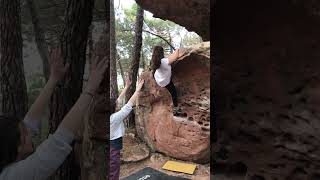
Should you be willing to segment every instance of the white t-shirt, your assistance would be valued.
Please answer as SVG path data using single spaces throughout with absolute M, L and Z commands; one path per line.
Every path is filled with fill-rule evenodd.
M 110 140 L 114 140 L 121 137 L 125 134 L 125 129 L 124 122 L 123 122 L 126 117 L 128 117 L 128 116 L 132 110 L 132 106 L 133 106 L 129 101 L 127 104 L 122 107 L 120 111 L 117 112 L 112 114 L 110 117 Z
M 25 159 L 11 164 L 3 169 L 0 175 L 0 180 L 45 180 L 55 172 L 61 165 L 67 157 L 72 150 L 70 143 L 74 140 L 74 135 L 70 131 L 59 126 L 55 133 L 51 135 L 43 142 L 37 147 L 36 151 L 29 156 Z M 35 131 L 39 132 L 38 124 L 33 124 L 33 122 L 26 118 L 24 122 L 28 128 L 31 133 L 37 133 Z
M 168 85 L 170 83 L 171 79 L 171 64 L 170 66 L 168 58 L 162 58 L 161 60 L 161 64 L 159 68 L 155 71 L 154 76 L 154 77 L 156 81 L 159 86 L 164 87 Z

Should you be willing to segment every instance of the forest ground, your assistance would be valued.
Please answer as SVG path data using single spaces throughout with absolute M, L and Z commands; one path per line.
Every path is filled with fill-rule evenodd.
M 134 161 L 130 162 L 125 162 L 122 160 L 129 156 L 140 156 L 145 152 L 137 150 L 142 146 L 145 146 L 143 142 L 142 142 L 137 138 L 133 129 L 127 129 L 124 137 L 124 141 L 122 153 L 121 152 L 122 158 L 120 174 L 120 178 L 124 178 L 146 167 L 150 167 L 165 173 L 169 175 L 175 176 L 182 177 L 194 180 L 209 180 L 210 170 L 210 164 L 198 164 L 194 174 L 190 175 L 182 173 L 178 173 L 169 171 L 162 169 L 162 167 L 168 160 L 172 160 L 182 162 L 195 164 L 191 162 L 182 161 L 171 158 L 163 154 L 159 153 L 150 153 L 146 159 L 135 162 Z

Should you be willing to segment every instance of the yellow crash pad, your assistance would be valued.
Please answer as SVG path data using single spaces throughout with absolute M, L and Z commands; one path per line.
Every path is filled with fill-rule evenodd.
M 184 163 L 173 161 L 167 161 L 162 168 L 168 170 L 172 171 L 185 173 L 189 174 L 193 174 L 196 168 L 196 165 Z

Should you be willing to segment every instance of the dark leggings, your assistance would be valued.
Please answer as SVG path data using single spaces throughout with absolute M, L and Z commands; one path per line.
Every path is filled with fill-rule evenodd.
M 165 86 L 170 93 L 172 97 L 172 100 L 175 108 L 176 107 L 178 106 L 177 98 L 177 94 L 176 89 L 172 81 L 170 81 L 170 83 L 166 86 Z
M 110 167 L 109 178 L 111 180 L 119 180 L 120 172 L 120 151 L 122 150 L 112 147 L 111 145 L 110 150 L 110 154 L 109 169 Z

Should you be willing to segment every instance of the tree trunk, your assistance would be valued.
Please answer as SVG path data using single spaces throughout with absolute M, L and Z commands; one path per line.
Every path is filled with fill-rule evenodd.
M 146 67 L 146 65 L 144 53 L 144 51 L 141 51 L 141 62 L 142 60 L 141 65 L 143 69 L 144 71 Z
M 94 101 L 89 111 L 88 115 L 85 119 L 85 126 L 84 130 L 82 148 L 82 152 L 81 175 L 83 180 L 103 180 L 107 179 L 108 163 L 108 149 L 106 152 L 107 141 L 109 141 L 109 126 L 106 120 L 108 120 L 110 115 L 110 92 L 109 94 L 110 86 L 110 79 L 109 66 L 107 69 L 105 77 L 98 91 L 98 95 L 96 96 Z M 101 38 L 101 39 L 96 43 L 94 53 L 102 58 L 110 55 L 109 48 L 109 33 L 106 29 Z M 109 58 L 106 60 L 110 61 Z
M 39 23 L 39 16 L 38 11 L 34 2 L 34 0 L 27 0 L 27 4 L 31 15 L 33 26 L 35 38 L 36 43 L 38 51 L 42 60 L 43 66 L 43 73 L 46 80 L 50 79 L 49 78 L 50 73 L 49 56 L 48 45 L 45 39 L 45 34 Z
M 120 72 L 123 82 L 123 83 L 125 87 L 125 77 L 124 73 L 120 59 L 117 60 L 119 66 Z
M 118 96 L 117 74 L 116 61 L 116 57 L 117 53 L 116 48 L 116 40 L 115 24 L 114 3 L 114 0 L 110 0 L 110 41 L 110 71 L 111 81 L 110 79 L 111 95 L 110 93 L 111 102 L 115 102 Z
M 22 119 L 27 111 L 28 103 L 26 82 L 24 73 L 24 69 L 22 55 L 22 42 L 20 8 L 20 0 L 0 0 L 0 114 L 9 114 L 17 117 Z
M 92 17 L 92 11 L 94 4 L 94 0 L 68 0 L 66 8 L 65 27 L 61 39 L 61 48 L 64 59 L 64 61 L 70 63 L 70 69 L 63 82 L 56 88 L 51 100 L 50 109 L 49 132 L 52 133 L 56 130 L 61 121 L 77 100 L 82 92 L 83 78 L 84 70 L 86 59 L 86 49 L 89 27 L 91 25 Z M 75 158 L 75 153 L 72 152 L 53 178 L 54 179 L 74 180 L 79 179 L 80 173 L 80 169 L 79 164 L 76 163 Z
M 94 50 L 93 47 L 94 42 L 93 41 L 93 34 L 94 24 L 91 24 L 90 29 L 89 27 L 88 42 L 88 57 L 89 67 L 91 67 L 91 60 L 93 57 Z
M 135 90 L 138 72 L 139 66 L 140 57 L 141 53 L 142 41 L 142 36 L 143 20 L 144 10 L 138 5 L 136 17 L 135 32 L 135 39 L 133 51 L 133 58 L 131 63 L 130 72 L 129 70 L 130 78 L 132 83 L 128 91 L 126 96 L 128 100 L 131 96 L 132 96 Z M 132 113 L 129 117 L 129 127 L 134 127 L 134 117 Z
M 101 84 L 92 106 L 91 107 L 88 114 L 85 119 L 85 126 L 84 130 L 82 148 L 82 152 L 81 175 L 83 180 L 104 180 L 109 179 L 107 176 L 109 172 L 109 150 L 108 146 L 109 136 L 109 125 L 108 121 L 111 113 L 110 108 L 110 65 L 108 62 L 108 67 L 106 71 L 105 78 Z M 110 56 L 110 21 L 109 16 L 110 4 L 108 0 L 105 1 L 106 13 L 106 25 L 103 33 L 99 41 L 95 45 L 94 56 L 98 56 L 102 58 Z M 109 58 L 106 60 L 110 62 Z M 93 60 L 96 57 L 92 57 Z

